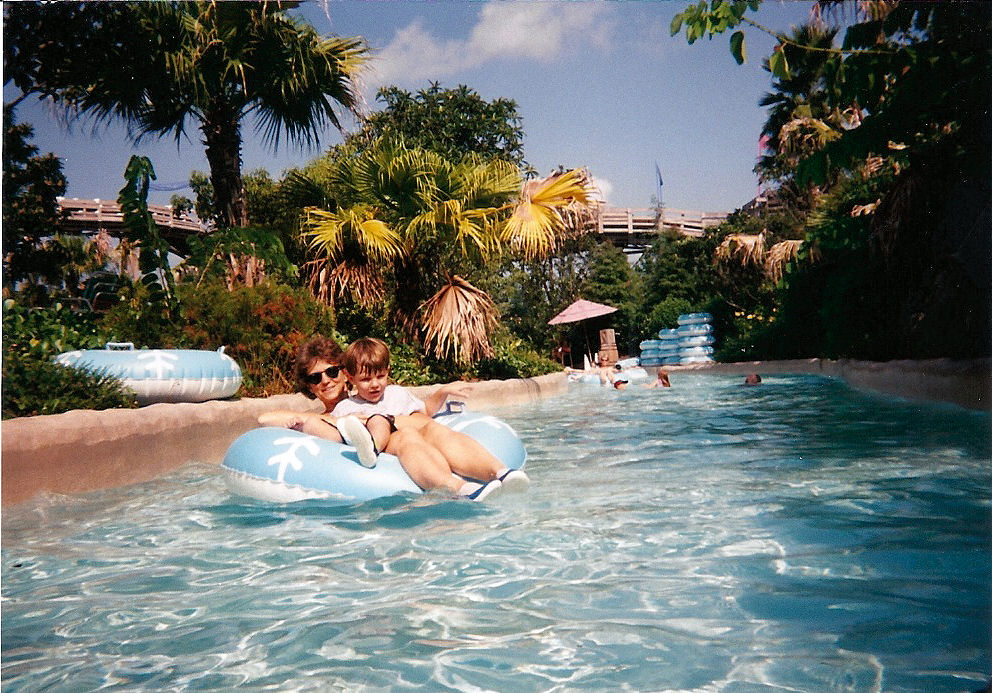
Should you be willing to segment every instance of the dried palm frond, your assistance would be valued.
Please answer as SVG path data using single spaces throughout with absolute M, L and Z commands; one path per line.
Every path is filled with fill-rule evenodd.
M 316 299 L 333 306 L 337 297 L 348 296 L 361 305 L 370 307 L 382 301 L 385 293 L 381 271 L 375 266 L 354 261 L 341 262 L 334 264 L 329 262 L 323 257 L 304 264 L 304 270 L 309 276 L 308 286 L 312 294 Z
M 810 116 L 811 111 L 808 105 L 803 105 L 796 109 L 791 120 L 781 127 L 778 134 L 778 151 L 790 161 L 797 161 L 810 155 L 823 150 L 828 143 L 837 139 L 842 135 L 841 130 L 822 119 Z
M 782 278 L 786 264 L 796 258 L 799 251 L 803 244 L 803 240 L 787 240 L 773 245 L 768 251 L 765 262 L 766 274 L 774 283 L 778 283 Z
M 591 182 L 588 173 L 583 169 L 576 169 L 535 181 L 528 181 L 522 188 L 519 201 L 504 228 L 501 238 L 515 248 L 521 250 L 528 259 L 545 256 L 555 248 L 559 241 L 575 230 L 593 203 Z
M 879 198 L 874 202 L 863 205 L 854 205 L 850 213 L 850 216 L 854 217 L 873 214 L 882 200 Z
M 715 250 L 715 257 L 718 261 L 729 262 L 733 257 L 737 257 L 741 266 L 754 265 L 762 265 L 765 255 L 765 232 L 757 234 L 729 234 Z
M 424 318 L 425 348 L 433 348 L 434 355 L 441 358 L 451 355 L 457 362 L 469 364 L 494 354 L 488 335 L 497 322 L 498 311 L 490 296 L 455 274 L 449 278 L 449 283 L 424 303 L 421 308 Z

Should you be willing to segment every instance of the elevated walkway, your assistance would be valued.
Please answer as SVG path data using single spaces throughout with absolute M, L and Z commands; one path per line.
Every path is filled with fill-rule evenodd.
M 691 237 L 702 237 L 707 231 L 723 222 L 728 216 L 728 212 L 715 212 L 670 208 L 663 208 L 660 219 L 656 208 L 620 208 L 603 206 L 599 208 L 596 220 L 596 229 L 599 234 L 610 239 L 616 246 L 630 248 L 643 248 L 651 244 L 657 235 L 664 230 L 673 230 Z
M 125 229 L 122 213 L 118 204 L 111 200 L 68 198 L 60 197 L 58 200 L 61 211 L 68 213 L 62 226 L 67 232 L 81 234 L 97 233 L 103 231 L 113 236 L 119 237 Z M 170 206 L 149 204 L 148 208 L 163 238 L 175 248 L 183 251 L 187 246 L 187 237 L 205 232 L 205 227 L 200 221 L 189 215 L 175 216 Z

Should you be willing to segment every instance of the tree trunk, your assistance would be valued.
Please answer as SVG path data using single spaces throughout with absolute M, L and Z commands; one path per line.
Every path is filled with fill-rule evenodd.
M 207 113 L 201 128 L 204 135 L 205 152 L 210 168 L 210 177 L 214 192 L 216 220 L 219 227 L 243 227 L 248 225 L 245 191 L 241 175 L 241 152 L 240 123 L 234 110 L 228 104 L 216 104 Z

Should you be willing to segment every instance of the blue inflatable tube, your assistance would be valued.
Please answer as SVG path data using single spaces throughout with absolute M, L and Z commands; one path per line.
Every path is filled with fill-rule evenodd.
M 682 337 L 678 341 L 678 345 L 680 349 L 682 348 L 702 346 L 712 346 L 715 342 L 715 337 L 711 334 L 706 335 Z
M 419 494 L 423 491 L 410 479 L 394 455 L 380 453 L 375 468 L 367 469 L 359 463 L 355 448 L 284 428 L 265 427 L 252 430 L 238 437 L 227 450 L 222 465 L 227 486 L 234 493 L 273 502 L 294 502 L 307 499 L 328 499 L 351 504 L 402 493 Z M 466 411 L 455 411 L 450 409 L 434 418 L 438 422 L 473 438 L 511 469 L 523 469 L 527 456 L 525 448 L 513 429 L 506 423 L 492 416 Z
M 700 312 L 698 313 L 683 314 L 678 316 L 677 321 L 680 326 L 686 325 L 703 324 L 712 322 L 713 318 L 712 314 L 704 312 Z
M 105 373 L 118 378 L 130 389 L 135 392 L 138 403 L 144 405 L 161 402 L 199 402 L 230 397 L 236 393 L 242 381 L 241 369 L 235 361 L 224 353 L 224 346 L 215 351 L 178 349 L 135 349 L 132 342 L 119 343 L 109 342 L 103 350 L 96 349 L 65 352 L 55 357 L 55 361 L 65 366 L 78 368 L 94 373 Z
M 694 347 L 689 347 L 681 348 L 678 353 L 679 357 L 684 358 L 696 356 L 711 356 L 714 352 L 714 348 L 711 346 L 696 346 Z
M 714 330 L 712 325 L 703 323 L 681 326 L 678 330 L 678 334 L 680 338 L 692 336 L 702 336 L 712 334 Z

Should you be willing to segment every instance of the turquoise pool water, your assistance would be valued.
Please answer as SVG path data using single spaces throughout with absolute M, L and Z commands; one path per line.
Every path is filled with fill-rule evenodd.
M 496 412 L 515 427 L 530 449 L 531 491 L 478 505 L 436 497 L 394 498 L 348 508 L 313 501 L 284 507 L 230 496 L 216 467 L 192 464 L 156 482 L 74 498 L 44 498 L 2 512 L 2 678 L 4 691 L 171 690 L 325 691 L 329 690 L 662 691 L 974 691 L 986 687 L 992 666 L 992 483 L 989 415 L 865 394 L 820 377 L 768 376 L 759 388 L 743 388 L 741 377 L 674 374 L 671 390 L 609 389 L 575 384 L 567 395 Z

